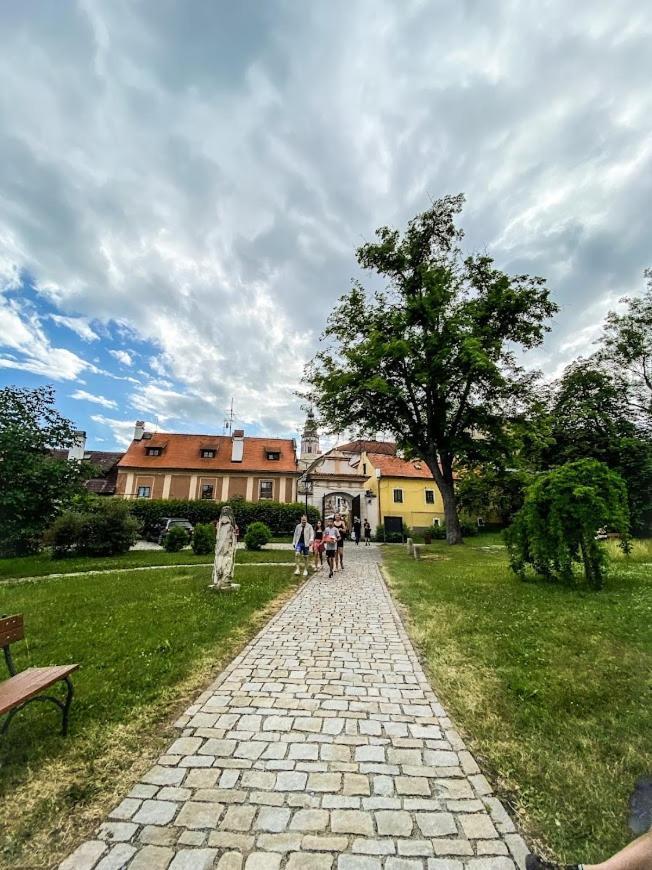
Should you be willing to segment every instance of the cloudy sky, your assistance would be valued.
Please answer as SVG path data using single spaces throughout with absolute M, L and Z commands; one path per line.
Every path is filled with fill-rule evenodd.
M 232 395 L 238 420 L 250 433 L 293 434 L 303 417 L 295 396 L 304 363 L 313 354 L 328 311 L 356 274 L 354 251 L 381 223 L 400 226 L 437 196 L 464 191 L 468 201 L 462 220 L 469 249 L 487 249 L 503 268 L 545 275 L 561 308 L 550 337 L 531 360 L 551 375 L 576 354 L 589 352 L 605 312 L 625 293 L 642 293 L 644 267 L 652 264 L 650 205 L 652 201 L 652 8 L 646 0 L 313 0 L 38 0 L 0 5 L 3 46 L 0 62 L 0 384 L 55 384 L 60 408 L 88 432 L 91 446 L 108 449 L 126 443 L 138 416 L 169 431 L 220 432 Z

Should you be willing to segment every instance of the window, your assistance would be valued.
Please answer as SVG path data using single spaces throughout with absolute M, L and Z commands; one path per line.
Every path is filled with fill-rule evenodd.
M 139 486 L 137 492 L 137 498 L 150 498 L 151 490 L 151 486 Z
M 401 489 L 394 489 L 393 492 L 393 501 L 396 503 L 402 503 L 403 501 L 403 490 Z
M 276 451 L 267 451 L 267 460 L 280 460 L 280 452 Z
M 147 455 L 152 456 L 160 456 L 162 453 L 162 449 L 159 447 L 147 447 L 146 450 Z
M 213 500 L 214 486 L 211 484 L 203 484 L 201 490 L 201 499 L 206 500 Z
M 432 522 L 434 527 L 440 527 L 441 523 L 439 518 L 433 518 Z
M 425 489 L 425 498 L 426 504 L 434 504 L 435 502 L 434 490 L 429 489 Z
M 215 457 L 215 450 L 213 449 L 202 449 L 200 452 L 201 458 L 209 458 L 211 459 Z
M 366 475 L 367 475 L 367 467 L 366 463 L 363 463 L 363 474 Z
M 269 480 L 260 480 L 259 499 L 273 499 L 273 481 Z

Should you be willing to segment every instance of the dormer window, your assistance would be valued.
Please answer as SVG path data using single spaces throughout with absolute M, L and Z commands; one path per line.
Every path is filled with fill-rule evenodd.
M 280 460 L 280 452 L 278 451 L 267 451 L 266 454 L 266 458 L 271 461 Z
M 146 454 L 149 456 L 161 456 L 162 454 L 162 448 L 158 447 L 147 447 L 146 450 Z
M 201 449 L 200 453 L 201 457 L 207 459 L 211 459 L 215 458 L 215 449 Z

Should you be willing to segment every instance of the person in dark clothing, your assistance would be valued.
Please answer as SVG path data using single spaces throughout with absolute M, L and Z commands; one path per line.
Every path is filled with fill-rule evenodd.
M 361 523 L 360 518 L 356 516 L 353 521 L 353 530 L 354 538 L 356 545 L 359 545 L 361 537 Z
M 365 546 L 370 546 L 371 536 L 371 527 L 368 520 L 366 518 L 364 521 L 364 529 Z

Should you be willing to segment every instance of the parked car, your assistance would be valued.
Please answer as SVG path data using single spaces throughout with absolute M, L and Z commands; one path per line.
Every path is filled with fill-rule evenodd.
M 168 517 L 163 517 L 158 523 L 154 525 L 148 537 L 148 539 L 162 545 L 167 534 L 171 527 L 176 526 L 182 527 L 188 533 L 189 541 L 192 537 L 194 526 L 187 520 L 182 518 Z

